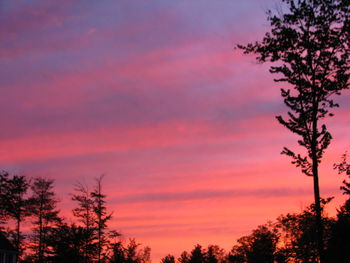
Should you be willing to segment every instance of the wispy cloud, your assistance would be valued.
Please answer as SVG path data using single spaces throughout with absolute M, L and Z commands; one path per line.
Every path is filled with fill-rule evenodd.
M 211 190 L 211 189 L 183 192 L 180 190 L 176 192 L 163 192 L 153 193 L 135 194 L 131 194 L 126 196 L 122 196 L 118 198 L 113 201 L 115 203 L 132 203 L 163 202 L 172 202 L 193 200 L 204 199 L 220 199 L 251 196 L 258 198 L 286 197 L 289 196 L 300 196 L 313 193 L 308 189 L 301 189 L 279 188 L 263 188 L 259 189 L 241 189 L 219 190 Z

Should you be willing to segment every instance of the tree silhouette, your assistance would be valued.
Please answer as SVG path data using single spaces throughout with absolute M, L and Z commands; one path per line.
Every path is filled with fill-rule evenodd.
M 93 228 L 94 224 L 94 219 L 95 221 L 93 210 L 94 201 L 91 196 L 89 190 L 87 186 L 80 183 L 75 184 L 75 194 L 72 195 L 72 200 L 78 203 L 78 207 L 74 208 L 72 211 L 74 216 L 77 217 L 80 222 L 83 223 L 84 227 L 88 229 Z
M 28 208 L 29 201 L 25 196 L 29 187 L 29 183 L 26 177 L 22 176 L 14 175 L 11 179 L 8 173 L 5 172 L 0 174 L 0 194 L 1 210 L 0 214 L 3 214 L 5 218 L 11 219 L 15 221 L 15 228 L 13 238 L 13 243 L 17 251 L 21 254 L 22 250 L 22 241 L 25 239 L 21 232 L 21 225 L 25 218 L 29 216 L 30 212 Z
M 139 248 L 141 244 L 137 243 L 136 243 L 135 239 L 131 239 L 130 238 L 129 243 L 125 249 L 126 261 L 126 263 L 146 263 L 150 262 L 150 253 L 151 249 L 149 247 L 145 247 L 141 249 L 139 249 Z
M 161 259 L 161 263 L 175 263 L 175 258 L 174 256 L 169 254 L 170 255 L 168 255 Z
M 119 241 L 112 244 L 112 255 L 110 259 L 110 263 L 125 263 L 126 261 L 125 250 L 121 241 Z
M 318 255 L 317 232 L 317 221 L 315 213 L 315 206 L 314 204 L 298 214 L 292 214 L 282 215 L 277 218 L 279 232 L 283 241 L 283 246 L 282 253 L 288 261 L 297 262 L 317 262 Z M 325 246 L 327 249 L 331 236 L 331 230 L 334 224 L 334 220 L 323 215 L 322 216 L 322 220 L 324 228 L 324 240 Z M 331 198 L 321 200 L 321 206 L 322 212 L 324 206 L 331 201 Z M 325 253 L 325 261 L 327 255 Z
M 193 250 L 191 252 L 190 256 L 189 263 L 200 263 L 204 262 L 205 258 L 205 251 L 203 251 L 202 246 L 198 244 L 197 244 Z
M 342 155 L 342 157 L 341 162 L 337 164 L 334 165 L 334 169 L 338 170 L 338 173 L 341 174 L 345 174 L 349 176 L 350 178 L 350 165 L 347 161 L 347 152 Z M 350 195 L 350 183 L 345 180 L 343 182 L 343 186 L 340 187 L 340 189 L 344 191 L 343 194 Z
M 124 246 L 123 242 L 119 241 L 115 242 L 112 247 L 113 247 L 113 253 L 109 263 L 149 263 L 150 261 L 150 253 L 151 249 L 148 247 L 140 248 L 140 244 L 136 243 L 135 239 L 130 239 L 128 244 Z
M 261 263 L 259 262 L 269 263 L 269 262 L 273 263 L 275 258 L 276 248 L 279 238 L 277 233 L 277 229 L 269 225 L 263 225 L 252 231 L 252 234 L 248 236 L 244 236 L 237 240 L 238 244 L 233 247 L 228 258 L 230 262 L 236 262 Z
M 1 228 L 5 236 L 10 238 L 14 243 L 22 241 L 21 236 L 20 225 L 26 216 L 30 216 L 32 220 L 30 239 L 25 248 L 24 255 L 19 262 L 28 263 L 94 263 L 98 262 L 109 263 L 149 263 L 151 248 L 147 247 L 141 247 L 133 238 L 127 243 L 119 241 L 121 235 L 116 231 L 108 231 L 108 223 L 112 214 L 107 212 L 106 197 L 102 190 L 102 176 L 96 179 L 96 185 L 91 193 L 87 187 L 80 184 L 75 185 L 75 191 L 71 199 L 79 205 L 71 211 L 78 220 L 72 223 L 66 223 L 59 215 L 56 207 L 58 201 L 54 192 L 54 181 L 38 177 L 29 182 L 25 177 L 16 175 L 12 176 L 6 172 L 0 172 L 0 219 L 4 221 Z M 11 230 L 12 223 L 15 223 L 15 231 Z M 27 189 L 30 189 L 29 198 L 27 196 Z
M 178 259 L 178 262 L 183 263 L 200 263 L 198 262 L 207 263 L 223 263 L 227 261 L 227 256 L 224 249 L 223 249 L 216 245 L 210 245 L 206 248 L 203 248 L 201 245 L 197 244 L 191 252 L 190 254 L 186 251 L 183 252 Z
M 8 216 L 7 211 L 6 204 L 7 194 L 6 196 L 7 188 L 7 184 L 9 176 L 8 172 L 2 171 L 0 173 L 0 228 L 1 226 L 0 231 L 3 227 L 2 226 L 5 222 Z
M 349 20 L 350 6 L 350 0 L 281 0 L 287 10 L 284 14 L 274 14 L 269 10 L 268 19 L 272 27 L 271 32 L 267 33 L 262 41 L 249 44 L 247 46 L 237 45 L 247 53 L 256 53 L 258 62 L 278 62 L 277 66 L 270 66 L 270 73 L 278 73 L 281 77 L 275 80 L 289 83 L 293 88 L 281 89 L 281 93 L 285 103 L 289 107 L 288 118 L 277 117 L 278 121 L 292 132 L 300 136 L 298 143 L 307 150 L 307 156 L 302 156 L 285 147 L 282 153 L 292 157 L 292 163 L 301 168 L 303 173 L 313 178 L 315 209 L 317 224 L 317 235 L 318 253 L 323 263 L 323 231 L 322 227 L 319 182 L 319 171 L 318 167 L 324 153 L 332 138 L 325 125 L 321 120 L 333 114 L 328 111 L 332 108 L 339 106 L 332 100 L 332 95 L 339 94 L 343 90 L 349 88 L 349 40 L 350 24 Z
M 331 237 L 330 237 L 328 254 L 330 259 L 329 263 L 330 262 L 344 263 L 349 262 L 350 254 L 349 256 L 350 238 L 350 199 L 348 199 L 342 207 L 338 210 L 337 219 L 331 230 Z
M 102 192 L 101 176 L 98 180 L 94 190 L 91 194 L 86 187 L 71 198 L 80 205 L 73 211 L 78 219 L 78 223 L 66 223 L 58 217 L 57 202 L 53 188 L 53 181 L 41 178 L 35 178 L 30 186 L 32 194 L 27 203 L 17 201 L 23 199 L 25 192 L 17 190 L 28 188 L 29 184 L 24 177 L 16 176 L 12 177 L 4 171 L 0 176 L 0 200 L 14 202 L 11 205 L 0 203 L 1 211 L 4 219 L 9 220 L 12 215 L 9 211 L 14 208 L 16 204 L 29 205 L 34 224 L 32 237 L 32 241 L 27 247 L 31 249 L 25 253 L 26 257 L 19 262 L 26 263 L 79 263 L 83 262 L 126 263 L 150 263 L 150 247 L 142 248 L 134 239 L 130 239 L 128 243 L 121 241 L 120 234 L 115 231 L 107 231 L 108 220 L 103 221 L 108 215 L 106 205 L 105 196 Z M 270 223 L 260 226 L 249 235 L 239 238 L 237 243 L 227 255 L 220 246 L 210 245 L 205 249 L 198 243 L 190 253 L 184 251 L 178 259 L 179 263 L 258 263 L 315 262 L 319 262 L 318 255 L 316 205 L 313 204 L 299 214 L 289 214 L 280 216 L 275 223 Z M 335 262 L 344 263 L 349 261 L 348 249 L 350 245 L 350 198 L 338 211 L 337 218 L 330 218 L 322 213 L 322 223 L 324 227 L 324 243 L 325 247 L 324 258 L 327 262 Z M 86 214 L 86 200 L 90 205 L 93 201 L 93 220 L 91 228 L 86 227 Z M 98 222 L 97 207 L 101 212 L 101 218 L 104 223 L 101 233 L 102 243 L 97 242 L 97 230 Z M 342 173 L 348 172 L 349 166 L 344 156 L 341 163 L 334 166 Z M 168 255 L 161 260 L 162 263 L 175 262 L 174 256 Z M 86 240 L 93 240 L 88 249 L 93 252 L 90 256 L 86 254 Z M 320 200 L 322 212 L 326 204 L 330 202 L 332 198 Z M 96 257 L 97 251 L 101 251 L 100 258 Z M 17 193 L 20 193 L 20 198 L 16 199 Z M 343 194 L 349 194 L 346 190 Z
M 84 227 L 73 224 L 70 225 L 63 223 L 50 230 L 50 234 L 47 238 L 47 245 L 49 249 L 48 255 L 46 258 L 46 262 L 59 263 L 77 263 L 86 262 L 85 248 L 85 240 L 90 238 L 88 237 L 94 234 Z
M 230 252 L 227 256 L 227 262 L 232 263 L 245 263 L 246 261 L 245 255 L 238 249 L 239 247 L 234 246 Z
M 190 261 L 190 254 L 186 251 L 184 251 L 184 253 L 183 251 L 178 259 L 179 262 L 182 263 L 189 263 Z
M 38 177 L 35 178 L 31 187 L 32 192 L 32 196 L 30 199 L 31 205 L 30 207 L 33 219 L 34 219 L 33 224 L 34 225 L 33 232 L 33 239 L 34 243 L 32 247 L 36 254 L 36 262 L 41 263 L 45 262 L 45 258 L 47 250 L 48 240 L 49 234 L 55 224 L 62 222 L 58 215 L 59 212 L 56 208 L 57 200 L 54 192 L 53 191 L 53 180 Z
M 330 241 L 329 252 L 330 255 L 335 262 L 344 263 L 349 261 L 349 252 L 348 250 L 350 246 L 350 183 L 345 180 L 344 179 L 343 184 L 340 188 L 343 192 L 343 194 L 348 196 L 348 198 L 338 211 L 337 220 L 335 224 L 332 229 L 332 233 Z M 347 161 L 347 153 L 342 155 L 341 162 L 334 165 L 334 168 L 337 169 L 339 174 L 345 174 L 350 176 L 350 165 Z
M 95 244 L 96 238 L 95 231 L 96 233 L 95 221 L 96 217 L 94 211 L 94 201 L 91 196 L 91 194 L 87 186 L 80 183 L 75 184 L 75 192 L 72 196 L 72 200 L 76 202 L 79 205 L 72 210 L 73 214 L 83 226 L 85 228 L 85 232 L 90 234 L 83 235 L 85 238 L 83 246 L 83 256 L 82 263 L 91 262 L 91 259 L 95 257 L 97 249 Z
M 210 263 L 220 263 L 225 262 L 225 250 L 216 245 L 209 245 L 206 250 L 205 255 L 205 261 L 203 262 Z
M 96 184 L 94 189 L 91 193 L 91 197 L 93 202 L 93 208 L 95 215 L 95 223 L 97 231 L 97 255 L 98 263 L 102 262 L 105 256 L 102 249 L 106 246 L 107 242 L 106 230 L 107 228 L 107 222 L 112 218 L 112 214 L 107 213 L 106 200 L 105 202 L 106 195 L 103 194 L 102 189 L 102 181 L 104 176 L 103 175 L 95 179 Z

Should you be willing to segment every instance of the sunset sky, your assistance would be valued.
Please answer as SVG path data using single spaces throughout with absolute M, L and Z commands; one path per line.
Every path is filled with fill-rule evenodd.
M 152 257 L 155 261 L 169 253 L 179 256 L 181 251 L 192 249 L 195 244 L 217 244 L 229 251 L 237 238 L 249 233 L 255 227 L 288 212 L 298 212 L 312 202 L 312 178 L 302 175 L 281 152 L 284 145 L 297 150 L 297 137 L 276 122 L 275 116 L 287 113 L 278 89 L 287 84 L 274 83 L 267 65 L 256 64 L 254 56 L 243 56 L 240 50 L 233 49 L 236 44 L 259 40 L 269 28 L 265 12 L 276 7 L 276 0 L 177 0 L 70 0 L 50 1 L 6 0 L 0 3 L 0 169 L 28 176 L 42 176 L 55 179 L 56 191 L 61 201 L 59 207 L 68 220 L 73 217 L 70 212 L 73 205 L 69 196 L 77 181 L 92 185 L 94 177 L 105 174 L 104 189 L 108 197 L 109 209 L 115 213 L 110 225 L 128 238 L 135 237 L 137 241 L 152 248 Z M 321 165 L 320 181 L 322 197 L 336 196 L 328 210 L 331 215 L 343 200 L 339 187 L 343 179 L 331 167 L 350 146 L 350 91 L 335 99 L 341 106 L 327 122 L 334 139 Z

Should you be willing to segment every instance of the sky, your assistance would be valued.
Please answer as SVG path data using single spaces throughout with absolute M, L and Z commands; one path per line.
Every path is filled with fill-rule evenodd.
M 156 261 L 169 253 L 178 255 L 184 250 L 191 250 L 195 244 L 217 244 L 229 251 L 237 238 L 249 233 L 257 226 L 288 212 L 299 212 L 312 202 L 312 178 L 302 175 L 281 152 L 284 146 L 299 150 L 296 136 L 277 123 L 275 116 L 287 114 L 279 90 L 287 84 L 274 83 L 267 65 L 257 64 L 253 56 L 245 56 L 234 46 L 261 39 L 269 27 L 265 14 L 267 10 L 276 8 L 277 1 L 267 0 L 192 0 L 151 0 L 147 1 L 113 0 L 64 0 L 58 1 L 6 0 L 0 3 L 0 169 L 28 176 L 41 176 L 54 179 L 60 209 L 67 219 L 72 219 L 70 195 L 77 181 L 93 186 L 95 177 L 105 174 L 104 187 L 110 211 L 114 211 L 111 227 L 121 232 L 125 238 L 134 237 L 139 242 L 152 248 L 152 258 Z M 344 200 L 339 188 L 343 179 L 331 167 L 350 146 L 348 134 L 350 126 L 350 93 L 346 92 L 335 100 L 342 105 L 326 123 L 334 138 L 320 167 L 321 196 L 335 196 L 327 211 L 332 215 Z

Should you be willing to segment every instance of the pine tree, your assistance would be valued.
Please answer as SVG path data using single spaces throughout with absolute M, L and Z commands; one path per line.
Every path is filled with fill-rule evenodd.
M 205 257 L 205 263 L 224 263 L 225 261 L 225 250 L 216 245 L 209 245 L 206 250 Z
M 75 185 L 75 194 L 73 194 L 72 199 L 74 201 L 79 205 L 72 210 L 74 216 L 78 219 L 80 223 L 82 223 L 86 233 L 83 248 L 83 263 L 90 262 L 95 257 L 96 251 L 96 246 L 95 242 L 96 238 L 95 233 L 96 232 L 95 221 L 96 217 L 94 211 L 94 201 L 91 196 L 91 194 L 87 186 L 80 183 Z
M 33 224 L 34 225 L 33 232 L 33 240 L 34 244 L 33 249 L 35 253 L 36 262 L 40 263 L 44 263 L 48 247 L 47 248 L 48 236 L 52 229 L 55 225 L 61 222 L 58 214 L 59 212 L 56 207 L 58 201 L 54 192 L 53 191 L 53 180 L 46 179 L 39 177 L 35 178 L 31 187 L 32 192 L 32 196 L 30 199 L 31 211 L 33 219 L 34 219 Z
M 7 181 L 8 183 L 9 176 L 8 172 L 5 171 L 1 171 L 0 174 L 0 230 L 4 227 L 1 225 L 5 224 L 6 220 L 8 217 L 8 215 L 6 205 L 7 194 L 6 194 L 8 186 L 7 185 Z
M 175 257 L 172 255 L 168 254 L 168 255 L 161 259 L 161 263 L 175 263 Z
M 207 253 L 203 250 L 201 245 L 197 244 L 193 250 L 192 249 L 190 258 L 189 263 L 203 263 L 205 258 L 205 253 Z
M 184 253 L 183 251 L 178 259 L 179 262 L 182 263 L 189 263 L 190 261 L 190 257 L 191 257 L 189 253 L 186 251 L 184 251 Z
M 79 263 L 86 262 L 85 247 L 85 240 L 89 239 L 92 234 L 91 232 L 86 231 L 86 227 L 78 226 L 74 223 L 69 225 L 65 223 L 63 223 L 52 229 L 51 228 L 50 235 L 47 239 L 47 244 L 50 248 L 50 252 L 46 260 L 47 262 L 54 263 Z
M 95 216 L 95 223 L 97 231 L 97 259 L 98 263 L 104 262 L 104 248 L 107 244 L 107 237 L 106 233 L 107 227 L 107 222 L 112 218 L 112 214 L 107 212 L 106 202 L 105 200 L 106 196 L 102 190 L 102 181 L 104 177 L 103 175 L 95 179 L 96 184 L 94 189 L 91 195 L 93 202 L 93 208 Z
M 15 175 L 11 178 L 7 172 L 0 174 L 0 180 L 1 198 L 0 196 L 1 204 L 1 208 L 3 216 L 8 219 L 14 220 L 15 224 L 14 231 L 14 238 L 13 243 L 17 251 L 21 254 L 22 250 L 22 242 L 24 238 L 21 231 L 21 225 L 27 216 L 31 215 L 28 207 L 29 203 L 26 197 L 27 192 L 29 187 L 29 182 L 25 176 L 21 176 Z

